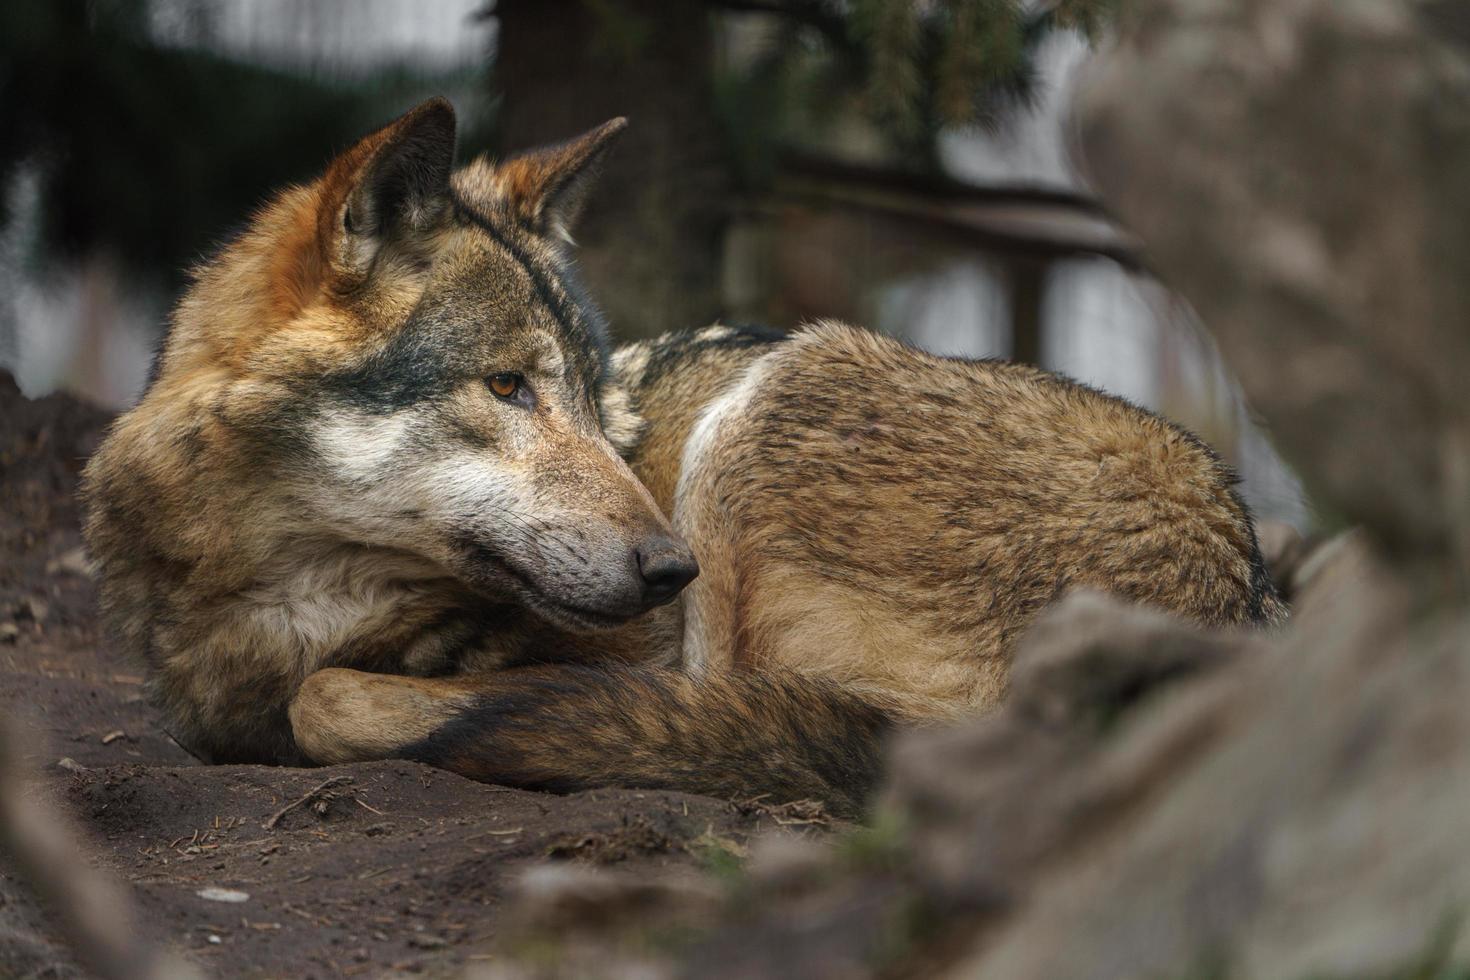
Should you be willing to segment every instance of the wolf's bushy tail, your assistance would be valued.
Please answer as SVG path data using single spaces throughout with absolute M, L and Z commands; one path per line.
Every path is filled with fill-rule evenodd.
M 561 792 L 608 786 L 675 790 L 733 799 L 768 795 L 773 802 L 815 798 L 839 816 L 860 813 L 879 776 L 882 744 L 893 723 L 884 709 L 832 684 L 792 673 L 738 672 L 695 678 L 670 669 L 557 665 L 508 671 L 487 682 L 473 704 L 400 755 L 483 781 Z

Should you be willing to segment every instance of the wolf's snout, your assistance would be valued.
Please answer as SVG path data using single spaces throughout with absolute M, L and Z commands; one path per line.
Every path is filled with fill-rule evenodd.
M 646 607 L 653 607 L 669 601 L 675 596 L 699 574 L 699 566 L 693 554 L 683 541 L 669 536 L 659 535 L 645 540 L 635 550 L 635 560 L 642 583 L 642 599 Z

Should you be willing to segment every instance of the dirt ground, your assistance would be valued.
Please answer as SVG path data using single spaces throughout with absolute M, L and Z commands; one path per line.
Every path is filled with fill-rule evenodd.
M 107 414 L 59 395 L 28 402 L 0 371 L 0 713 L 18 720 L 38 792 L 73 819 L 91 861 L 128 883 L 144 929 L 215 976 L 326 977 L 408 972 L 443 976 L 469 963 L 491 960 L 509 888 L 519 873 L 537 862 L 572 861 L 639 869 L 700 865 L 775 824 L 771 815 L 756 808 L 682 794 L 612 790 L 557 797 L 484 785 L 419 765 L 393 762 L 307 770 L 247 766 L 201 767 L 162 733 L 142 693 L 140 668 L 112 651 L 97 619 L 95 586 L 85 571 L 75 498 L 76 478 L 107 424 Z M 0 978 L 78 975 L 47 922 L 10 871 L 0 863 Z M 222 888 L 230 902 L 200 896 Z

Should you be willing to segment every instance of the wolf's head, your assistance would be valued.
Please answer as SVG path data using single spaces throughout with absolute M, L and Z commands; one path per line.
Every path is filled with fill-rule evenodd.
M 425 560 L 487 597 L 519 601 L 554 623 L 579 629 L 614 624 L 673 597 L 698 571 L 692 555 L 619 455 L 618 446 L 636 437 L 638 420 L 608 373 L 604 324 L 570 277 L 569 233 L 599 159 L 625 124 L 616 119 L 575 140 L 495 164 L 481 159 L 455 171 L 455 116 L 448 102 L 434 99 L 343 152 L 316 183 L 286 191 L 263 211 L 244 235 L 203 268 L 178 311 L 150 399 L 208 385 L 210 425 L 249 446 L 257 476 L 285 505 L 271 511 L 277 534 L 337 540 Z

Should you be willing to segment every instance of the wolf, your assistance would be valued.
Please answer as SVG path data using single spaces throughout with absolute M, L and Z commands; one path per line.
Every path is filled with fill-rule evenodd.
M 1043 608 L 1070 589 L 1098 589 L 1211 626 L 1277 623 L 1284 614 L 1229 467 L 1189 432 L 1121 400 L 1024 364 L 941 358 L 842 323 L 820 322 L 793 333 L 720 325 L 611 349 L 603 319 L 576 279 L 571 234 L 601 159 L 626 123 L 617 119 L 557 147 L 455 167 L 455 112 L 436 98 L 347 149 L 314 182 L 280 192 L 238 237 L 202 266 L 175 311 L 150 388 L 116 424 L 85 470 L 86 531 L 110 628 L 146 666 L 150 693 L 175 739 L 209 762 L 334 763 L 396 756 L 424 761 L 478 779 L 558 792 L 605 785 L 825 801 L 836 813 L 859 813 L 877 777 L 889 732 L 984 711 L 1002 698 L 1014 641 Z

